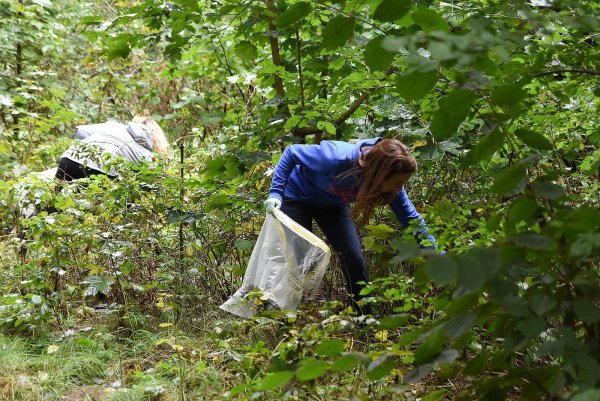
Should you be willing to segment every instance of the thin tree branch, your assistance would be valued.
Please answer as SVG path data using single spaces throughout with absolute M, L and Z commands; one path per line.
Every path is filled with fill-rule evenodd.
M 274 18 L 271 16 L 269 16 L 269 40 L 271 51 L 271 55 L 274 66 L 282 66 L 281 56 L 280 51 L 278 40 L 276 33 L 276 27 L 274 23 Z M 286 96 L 282 78 L 276 73 L 273 74 L 274 82 L 274 87 L 277 95 L 285 100 Z M 269 9 L 273 11 L 276 11 L 272 0 L 267 0 L 266 3 Z M 285 113 L 290 116 L 289 108 L 285 102 L 281 106 L 280 104 L 280 109 L 284 109 Z
M 600 76 L 600 71 L 587 70 L 583 69 L 562 69 L 558 70 L 554 70 L 542 72 L 543 73 L 534 74 L 533 77 L 538 77 L 548 75 L 566 73 L 576 73 L 585 75 L 589 75 Z
M 368 97 L 370 92 L 369 91 L 365 91 L 356 99 L 351 103 L 347 110 L 337 117 L 333 122 L 334 125 L 340 125 L 352 115 L 362 104 Z M 319 134 L 323 132 L 323 130 L 318 128 L 312 127 L 299 127 L 292 130 L 293 135 L 303 137 L 314 134 Z M 385 78 L 395 72 L 394 66 L 385 71 Z
M 298 75 L 299 79 L 300 89 L 300 95 L 301 105 L 303 109 L 305 106 L 305 97 L 303 77 L 302 73 L 301 50 L 301 43 L 300 39 L 299 30 L 297 27 L 295 33 L 296 34 L 297 50 Z

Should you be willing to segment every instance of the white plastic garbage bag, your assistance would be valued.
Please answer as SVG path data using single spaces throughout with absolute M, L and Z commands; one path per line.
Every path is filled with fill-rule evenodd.
M 326 271 L 331 254 L 329 247 L 320 239 L 276 208 L 273 216 L 268 213 L 254 248 L 240 289 L 228 300 L 220 306 L 221 309 L 242 317 L 248 318 L 257 313 L 258 309 L 254 299 L 248 299 L 247 294 L 255 288 L 261 290 L 267 306 L 279 309 L 295 309 L 302 301 L 314 298 Z

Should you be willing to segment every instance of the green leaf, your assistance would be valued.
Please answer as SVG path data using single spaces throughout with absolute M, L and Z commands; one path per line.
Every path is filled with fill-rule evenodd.
M 588 324 L 592 324 L 600 322 L 600 309 L 595 305 L 593 301 L 585 298 L 577 298 L 573 303 L 573 309 L 579 318 Z
M 413 21 L 417 24 L 427 33 L 433 30 L 448 30 L 449 25 L 440 15 L 436 10 L 430 8 L 418 7 L 411 15 Z
M 600 391 L 599 389 L 595 389 L 591 388 L 581 392 L 570 398 L 570 401 L 600 401 Z
M 493 155 L 503 144 L 505 140 L 505 134 L 496 129 L 487 134 L 472 148 L 469 151 L 462 161 L 462 166 L 468 166 L 473 165 Z
M 523 334 L 529 338 L 537 337 L 545 328 L 545 324 L 544 320 L 536 316 L 532 316 L 524 320 L 519 321 L 518 326 L 520 330 Z
M 436 140 L 440 141 L 448 138 L 456 134 L 460 125 L 469 114 L 472 104 L 477 98 L 477 94 L 473 92 L 464 90 L 455 90 L 441 100 L 438 110 L 434 114 L 430 126 L 430 130 Z
M 549 237 L 544 235 L 532 233 L 523 233 L 516 235 L 513 239 L 516 245 L 522 248 L 537 250 L 550 250 L 552 247 L 552 239 Z
M 378 328 L 380 330 L 392 329 L 396 329 L 403 326 L 409 321 L 410 315 L 408 314 L 397 314 L 391 315 L 385 317 L 381 319 Z
M 312 10 L 310 3 L 303 1 L 301 1 L 290 6 L 286 11 L 276 18 L 275 23 L 278 27 L 282 28 L 300 21 L 304 18 L 309 15 Z
M 529 306 L 534 313 L 538 316 L 541 316 L 552 310 L 558 303 L 551 297 L 542 293 L 538 293 L 531 296 L 531 298 L 529 302 Z
M 421 99 L 434 88 L 438 80 L 438 75 L 436 71 L 427 71 L 425 72 L 417 71 L 407 73 L 403 74 L 396 79 L 396 89 L 400 96 L 406 100 L 411 101 L 415 101 Z
M 328 22 L 323 30 L 323 44 L 326 49 L 333 50 L 347 43 L 354 33 L 355 26 L 355 22 L 354 18 L 345 17 L 339 14 Z
M 516 163 L 506 168 L 495 174 L 494 179 L 494 183 L 491 190 L 496 193 L 502 195 L 512 191 L 522 182 L 525 177 L 526 173 L 525 165 L 522 163 Z
M 543 135 L 533 131 L 526 129 L 518 129 L 513 133 L 526 144 L 531 147 L 540 150 L 552 150 L 553 148 L 551 142 Z
M 281 372 L 270 373 L 261 380 L 256 384 L 255 389 L 259 391 L 270 391 L 280 387 L 286 384 L 294 377 L 294 373 L 290 371 L 279 371 Z
M 315 379 L 319 377 L 330 367 L 328 363 L 324 361 L 318 360 L 312 358 L 308 358 L 301 361 L 301 366 L 296 370 L 296 374 L 297 378 L 301 381 L 306 381 Z
M 336 133 L 336 129 L 335 125 L 329 122 L 325 121 L 319 121 L 317 124 L 317 128 L 325 131 L 330 134 L 334 134 Z
M 536 196 L 546 199 L 554 200 L 558 199 L 564 195 L 565 191 L 561 186 L 552 183 L 544 182 L 536 182 L 531 184 L 531 188 Z
M 460 337 L 472 329 L 476 321 L 477 315 L 471 312 L 467 312 L 452 318 L 447 321 L 442 325 L 442 329 L 445 335 L 451 339 Z
M 419 366 L 411 371 L 403 377 L 403 382 L 408 384 L 412 384 L 417 382 L 427 375 L 433 370 L 434 364 L 432 363 L 428 363 Z
M 445 397 L 447 395 L 447 391 L 442 389 L 443 390 L 436 390 L 421 398 L 421 401 L 438 401 Z
M 421 254 L 421 251 L 418 245 L 414 243 L 409 243 L 400 239 L 394 239 L 390 244 L 392 248 L 398 252 L 398 254 L 390 260 L 390 263 L 397 264 L 407 260 L 413 259 Z
M 382 356 L 371 362 L 367 368 L 366 373 L 367 377 L 372 380 L 378 380 L 382 378 L 388 374 L 391 370 L 395 368 L 395 364 L 393 359 L 392 359 L 391 355 L 387 354 Z
M 438 285 L 453 284 L 457 279 L 458 267 L 453 258 L 447 255 L 431 255 L 428 260 L 425 269 L 428 276 Z
M 342 356 L 333 363 L 332 367 L 335 371 L 340 373 L 349 371 L 353 369 L 360 364 L 361 360 L 356 355 L 352 354 L 347 354 Z
M 506 85 L 494 88 L 491 93 L 491 98 L 492 102 L 499 106 L 508 114 L 513 116 L 518 114 L 520 110 L 519 104 L 525 97 L 527 93 L 522 87 L 522 85 L 512 83 Z
M 238 56 L 243 63 L 248 63 L 253 61 L 258 57 L 258 52 L 255 46 L 249 41 L 241 41 L 235 45 L 235 51 Z
M 487 279 L 487 275 L 485 269 L 485 265 L 486 261 L 482 258 L 481 259 L 475 256 L 469 255 L 465 255 L 458 260 L 459 264 L 457 279 L 457 284 L 461 286 L 470 292 L 478 291 L 483 285 Z
M 397 53 L 395 52 L 391 52 L 382 46 L 382 43 L 386 36 L 378 36 L 369 41 L 365 49 L 364 55 L 367 66 L 372 70 L 378 71 L 387 69 L 392 63 Z
M 391 22 L 397 20 L 401 18 L 408 13 L 412 5 L 412 2 L 408 0 L 383 0 L 376 8 L 373 17 L 378 20 L 384 22 Z
M 344 349 L 344 342 L 335 338 L 334 340 L 329 340 L 321 342 L 317 348 L 315 349 L 315 353 L 319 355 L 328 356 L 332 356 L 339 355 Z
M 434 331 L 429 333 L 429 334 L 423 343 L 415 350 L 414 355 L 415 358 L 414 363 L 418 365 L 429 362 L 431 362 L 434 357 L 441 353 L 444 343 L 446 338 L 441 331 Z
M 100 293 L 107 295 L 109 294 L 112 285 L 114 281 L 111 277 L 105 276 L 88 276 L 83 282 L 88 285 L 85 290 L 84 296 L 94 296 Z

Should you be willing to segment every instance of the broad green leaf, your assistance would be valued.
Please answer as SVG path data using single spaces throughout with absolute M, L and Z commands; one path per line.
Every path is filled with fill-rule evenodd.
M 545 328 L 545 323 L 543 319 L 539 317 L 535 316 L 531 316 L 526 319 L 519 321 L 518 326 L 521 332 L 525 335 L 530 338 L 537 337 Z
M 588 299 L 584 298 L 577 298 L 573 303 L 573 309 L 579 318 L 588 324 L 592 324 L 600 322 L 600 308 L 597 307 L 594 302 Z
M 445 322 L 442 326 L 442 329 L 445 335 L 450 338 L 457 338 L 463 335 L 472 329 L 476 321 L 477 315 L 472 312 L 468 312 L 454 317 Z
M 349 371 L 353 369 L 361 363 L 361 359 L 353 354 L 346 354 L 335 360 L 331 368 L 337 372 L 345 372 Z
M 382 43 L 386 36 L 378 36 L 371 40 L 370 40 L 365 49 L 364 55 L 367 66 L 372 70 L 384 70 L 388 68 L 392 63 L 397 53 L 395 52 L 391 52 L 382 46 Z
M 599 389 L 591 388 L 593 389 L 588 389 L 581 392 L 577 394 L 570 398 L 570 401 L 600 401 L 600 391 Z
M 294 377 L 294 373 L 290 371 L 279 371 L 281 372 L 269 373 L 261 380 L 256 384 L 255 389 L 259 391 L 270 391 L 278 388 L 286 384 Z
M 552 150 L 553 148 L 552 144 L 546 137 L 541 134 L 531 130 L 525 129 L 518 129 L 513 133 L 526 144 L 531 147 L 540 150 Z
M 413 72 L 405 73 L 398 77 L 396 81 L 396 88 L 400 96 L 406 100 L 412 101 L 421 99 L 434 88 L 438 80 L 438 75 L 436 71 L 429 71 L 425 72 L 415 71 Z
M 491 190 L 496 193 L 502 195 L 512 191 L 522 182 L 526 175 L 526 171 L 524 163 L 516 163 L 506 168 L 495 174 L 494 179 L 494 183 Z
M 509 295 L 504 298 L 501 303 L 505 311 L 510 314 L 516 316 L 522 317 L 526 317 L 530 315 L 529 308 L 529 301 L 521 297 Z
M 447 394 L 447 390 L 436 390 L 421 398 L 421 401 L 438 401 L 444 398 Z
M 398 252 L 396 256 L 390 260 L 390 263 L 397 264 L 407 260 L 413 259 L 421 254 L 421 250 L 417 244 L 408 242 L 400 239 L 394 239 L 391 243 L 392 248 Z
M 441 353 L 446 338 L 441 331 L 437 330 L 429 333 L 429 334 L 423 343 L 415 350 L 414 355 L 415 358 L 414 363 L 418 365 L 425 363 L 431 362 L 434 357 Z
M 459 352 L 457 350 L 453 349 L 448 349 L 443 351 L 432 360 L 432 363 L 449 363 L 454 361 L 459 356 Z
M 449 26 L 446 20 L 445 21 L 435 9 L 429 8 L 419 7 L 411 14 L 412 20 L 422 28 L 426 33 L 435 30 L 448 30 Z
M 440 101 L 439 108 L 434 114 L 430 126 L 430 130 L 436 140 L 440 141 L 448 138 L 456 134 L 460 125 L 469 114 L 472 104 L 477 98 L 477 94 L 473 92 L 464 90 L 455 90 Z
M 600 248 L 600 233 L 591 233 L 589 234 L 579 234 L 576 241 L 571 244 L 570 251 L 570 255 L 578 258 L 587 256 L 592 254 L 595 248 Z
M 428 260 L 425 269 L 428 276 L 438 285 L 453 284 L 457 279 L 458 267 L 451 256 L 447 255 L 431 255 Z
M 397 314 L 395 315 L 390 315 L 385 317 L 381 319 L 379 324 L 378 329 L 382 330 L 387 329 L 396 329 L 403 326 L 407 323 L 410 318 L 410 314 Z
M 458 259 L 459 266 L 458 267 L 457 284 L 461 286 L 469 292 L 473 292 L 479 290 L 483 285 L 487 279 L 487 275 L 485 269 L 485 261 L 475 256 L 470 255 L 466 255 Z
M 242 62 L 247 63 L 254 61 L 257 58 L 258 54 L 256 47 L 249 41 L 239 41 L 235 46 L 235 51 L 239 58 Z
M 409 0 L 383 0 L 376 8 L 372 17 L 380 21 L 389 22 L 397 20 L 401 18 L 408 13 L 413 3 Z
M 335 125 L 329 122 L 325 121 L 319 121 L 317 124 L 317 128 L 325 131 L 330 134 L 334 134 L 336 133 L 336 129 Z
M 513 239 L 516 245 L 522 248 L 537 250 L 550 250 L 552 247 L 552 239 L 549 237 L 544 235 L 532 233 L 523 233 L 516 235 Z
M 321 342 L 315 350 L 315 354 L 326 356 L 332 356 L 339 355 L 344 349 L 344 342 L 335 338 L 334 340 L 328 340 Z
M 386 376 L 391 370 L 395 368 L 395 364 L 393 359 L 391 355 L 386 354 L 382 356 L 371 362 L 367 368 L 366 373 L 367 377 L 372 380 L 378 380 Z
M 545 294 L 538 293 L 532 296 L 529 302 L 529 306 L 534 313 L 538 316 L 541 316 L 552 310 L 558 303 L 551 297 Z
M 328 22 L 323 30 L 323 44 L 325 48 L 332 50 L 342 46 L 350 40 L 354 33 L 355 26 L 355 22 L 354 18 L 346 17 L 339 14 Z
M 515 83 L 511 83 L 506 85 L 494 88 L 491 93 L 491 99 L 493 103 L 501 107 L 503 111 L 510 115 L 516 115 L 519 113 L 520 109 L 519 103 L 524 99 L 527 93 L 522 87 L 523 86 Z
M 288 131 L 297 126 L 302 119 L 303 118 L 299 115 L 292 115 L 286 122 L 284 128 Z
M 303 1 L 299 2 L 291 5 L 286 11 L 276 18 L 275 23 L 278 27 L 282 28 L 295 23 L 301 20 L 310 14 L 312 7 L 310 3 Z
M 546 199 L 554 200 L 558 199 L 564 195 L 565 191 L 561 186 L 552 183 L 546 182 L 536 182 L 531 184 L 531 188 L 536 196 Z
M 463 166 L 468 166 L 473 165 L 491 156 L 504 144 L 505 138 L 505 134 L 498 130 L 494 130 L 487 134 L 472 148 L 469 151 L 465 156 L 462 162 Z
M 412 384 L 416 383 L 429 374 L 433 370 L 434 364 L 432 363 L 428 363 L 419 366 L 408 373 L 403 377 L 403 382 L 408 384 Z
M 330 366 L 327 362 L 310 358 L 301 361 L 301 366 L 296 370 L 296 374 L 297 378 L 301 381 L 306 381 L 315 379 L 321 376 Z
M 85 291 L 85 296 L 94 296 L 100 293 L 105 295 L 109 295 L 111 287 L 114 281 L 111 277 L 105 276 L 90 276 L 83 281 L 87 284 Z
M 94 340 L 87 338 L 78 338 L 76 341 L 78 345 L 83 346 L 81 347 L 91 348 L 95 346 L 96 346 L 96 342 Z

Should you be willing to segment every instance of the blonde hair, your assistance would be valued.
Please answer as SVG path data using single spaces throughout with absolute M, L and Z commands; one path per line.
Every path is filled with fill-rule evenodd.
M 159 153 L 164 154 L 168 151 L 168 141 L 163 131 L 156 121 L 152 117 L 146 116 L 136 116 L 132 118 L 132 122 L 138 123 L 142 124 L 147 127 L 152 135 L 153 147 L 154 150 Z

